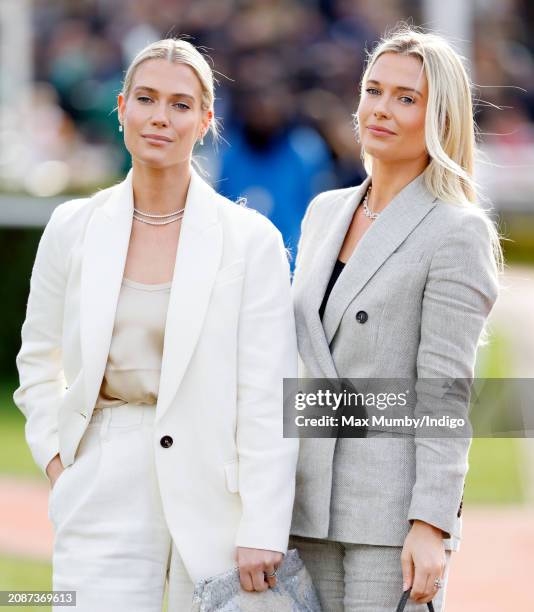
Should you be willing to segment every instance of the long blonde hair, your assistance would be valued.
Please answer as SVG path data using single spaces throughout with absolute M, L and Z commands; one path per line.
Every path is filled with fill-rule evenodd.
M 214 112 L 214 102 L 215 98 L 214 89 L 215 80 L 212 69 L 205 58 L 194 45 L 185 40 L 169 38 L 157 41 L 146 46 L 135 56 L 127 70 L 123 83 L 122 91 L 124 98 L 128 99 L 131 89 L 135 73 L 140 64 L 151 59 L 164 59 L 172 63 L 179 63 L 184 64 L 192 68 L 200 82 L 202 93 L 201 108 L 205 111 Z M 218 123 L 214 116 L 209 126 L 214 138 L 218 138 Z
M 402 24 L 382 39 L 369 54 L 361 83 L 362 90 L 377 59 L 384 53 L 395 53 L 420 58 L 428 84 L 428 98 L 425 121 L 425 142 L 430 161 L 423 174 L 426 186 L 433 195 L 441 200 L 460 205 L 471 206 L 487 219 L 494 253 L 498 266 L 502 267 L 502 253 L 497 229 L 479 205 L 480 197 L 473 176 L 476 146 L 476 136 L 470 80 L 461 57 L 444 38 L 434 33 L 424 32 L 407 25 Z M 372 157 L 362 149 L 362 158 L 367 174 L 372 175 Z

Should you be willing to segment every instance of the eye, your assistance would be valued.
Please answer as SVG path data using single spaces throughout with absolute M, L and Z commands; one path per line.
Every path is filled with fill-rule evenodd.
M 403 104 L 413 104 L 415 103 L 415 99 L 409 96 L 402 96 L 400 99 Z
M 176 103 L 173 105 L 181 110 L 189 110 L 190 108 L 190 106 L 184 103 L 180 102 Z
M 137 100 L 144 104 L 152 101 L 151 98 L 150 98 L 146 96 L 141 96 L 137 97 Z
M 378 89 L 370 87 L 368 89 L 367 87 L 365 91 L 371 95 L 377 95 L 380 93 Z

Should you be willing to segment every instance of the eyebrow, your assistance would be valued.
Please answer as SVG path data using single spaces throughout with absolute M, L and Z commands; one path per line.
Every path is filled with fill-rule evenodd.
M 419 95 L 419 96 L 423 97 L 421 93 L 416 89 L 410 87 L 402 86 L 398 86 L 394 88 L 399 91 L 408 91 L 413 92 Z M 378 81 L 373 79 L 369 79 L 368 78 L 367 83 L 372 83 L 378 85 L 382 84 Z
M 134 88 L 134 92 L 140 90 L 144 90 L 155 94 L 159 93 L 156 89 L 146 86 L 137 86 Z M 190 99 L 193 101 L 195 100 L 194 96 L 191 95 L 186 93 L 174 93 L 170 95 L 172 96 L 170 97 L 185 97 Z

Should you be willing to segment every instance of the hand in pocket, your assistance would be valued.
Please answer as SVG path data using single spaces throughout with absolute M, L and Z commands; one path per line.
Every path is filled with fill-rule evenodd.
M 52 490 L 53 489 L 57 480 L 65 468 L 63 466 L 59 454 L 56 454 L 46 467 L 46 473 L 49 479 Z

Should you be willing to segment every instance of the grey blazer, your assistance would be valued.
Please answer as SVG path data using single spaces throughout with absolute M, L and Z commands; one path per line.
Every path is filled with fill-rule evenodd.
M 497 297 L 498 282 L 486 217 L 475 209 L 442 202 L 430 195 L 420 174 L 395 197 L 361 239 L 334 286 L 321 322 L 318 312 L 330 276 L 352 218 L 370 179 L 358 187 L 324 192 L 311 201 L 303 221 L 293 285 L 301 377 L 346 378 L 409 378 L 419 381 L 413 411 L 415 416 L 426 413 L 438 416 L 442 407 L 440 393 L 432 386 L 419 385 L 426 378 L 469 379 L 473 376 L 477 345 L 487 317 Z M 385 431 L 374 431 L 368 439 L 302 439 L 297 473 L 296 496 L 291 534 L 373 545 L 402 546 L 413 519 L 420 519 L 441 528 L 450 537 L 445 541 L 446 549 L 457 549 L 461 532 L 461 504 L 470 439 L 421 438 L 413 435 L 393 437 Z M 458 411 L 466 417 L 469 393 L 469 382 L 459 388 Z

